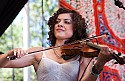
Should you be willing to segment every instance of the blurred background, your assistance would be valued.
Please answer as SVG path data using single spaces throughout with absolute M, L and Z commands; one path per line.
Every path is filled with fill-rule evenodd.
M 58 0 L 29 0 L 21 10 L 19 13 L 10 25 L 2 35 L 0 38 L 0 52 L 2 52 L 4 53 L 11 49 L 20 47 L 26 49 L 29 47 L 36 46 L 44 46 L 44 47 L 48 46 L 47 41 L 48 40 L 46 40 L 48 36 L 47 37 L 48 28 L 47 23 L 48 19 L 53 13 L 54 12 L 58 9 Z M 6 68 L 1 68 L 0 71 L 0 81 L 24 81 L 22 76 L 30 76 L 29 79 L 26 77 L 25 80 L 28 81 L 36 81 L 35 73 L 32 66 L 29 68 L 16 68 L 12 69 Z M 27 75 L 22 75 L 25 74 Z

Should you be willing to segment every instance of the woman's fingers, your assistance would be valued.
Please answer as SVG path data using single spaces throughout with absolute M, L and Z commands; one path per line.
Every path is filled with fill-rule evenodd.
M 24 51 L 22 48 L 17 48 L 15 49 L 14 50 L 14 56 L 17 56 L 15 57 L 20 58 L 27 54 L 25 49 Z
M 110 52 L 108 47 L 101 47 L 101 49 L 100 53 L 106 55 L 108 54 L 109 56 Z
M 99 62 L 104 63 L 109 62 L 107 61 L 111 60 L 111 54 L 108 47 L 101 47 L 101 48 L 98 58 Z

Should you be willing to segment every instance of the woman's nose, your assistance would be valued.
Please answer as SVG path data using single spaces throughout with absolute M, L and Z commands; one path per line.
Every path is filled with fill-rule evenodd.
M 58 27 L 63 27 L 63 25 L 59 24 L 58 23 Z
M 58 25 L 58 27 L 63 27 L 63 23 L 61 22 L 59 22 Z

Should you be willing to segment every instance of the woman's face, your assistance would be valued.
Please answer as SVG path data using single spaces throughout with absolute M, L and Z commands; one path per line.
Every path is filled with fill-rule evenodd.
M 66 40 L 72 37 L 73 33 L 73 28 L 72 21 L 71 17 L 69 13 L 63 13 L 65 14 L 60 14 L 57 19 L 56 21 L 57 23 L 55 25 L 54 29 L 54 33 L 56 38 L 62 40 Z

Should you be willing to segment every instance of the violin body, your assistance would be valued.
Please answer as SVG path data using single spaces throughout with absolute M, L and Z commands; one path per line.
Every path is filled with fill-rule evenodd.
M 91 42 L 82 43 L 80 42 L 75 43 L 77 44 L 66 45 L 61 47 L 62 53 L 63 58 L 65 56 L 70 56 L 68 57 L 72 56 L 72 57 L 76 55 L 78 55 L 88 58 L 98 57 L 101 47 L 100 46 L 95 44 Z M 111 58 L 116 60 L 117 62 L 118 63 L 122 65 L 123 64 L 125 64 L 125 59 L 124 61 L 125 57 L 120 57 L 120 52 L 119 54 L 111 53 Z
M 83 57 L 91 58 L 91 57 L 98 57 L 98 55 L 100 50 L 99 47 L 96 47 L 94 46 L 92 47 L 91 45 L 93 44 L 89 42 L 85 44 L 81 44 L 80 42 L 76 44 L 68 45 L 67 46 L 62 46 L 61 49 L 62 50 L 62 55 L 72 55 L 72 54 L 77 54 L 83 56 Z M 90 46 L 91 46 L 91 47 Z

